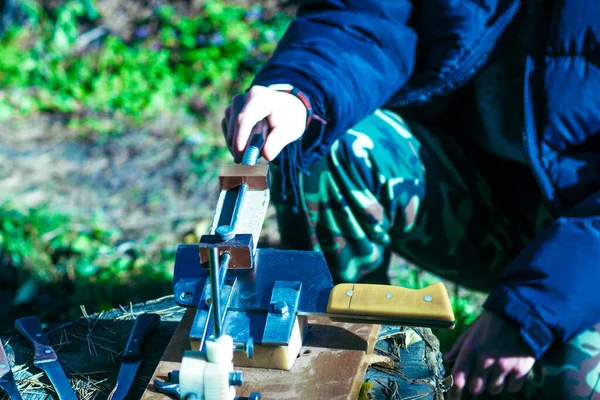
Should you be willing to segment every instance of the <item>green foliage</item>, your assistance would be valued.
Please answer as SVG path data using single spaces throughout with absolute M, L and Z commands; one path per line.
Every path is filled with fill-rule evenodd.
M 83 222 L 75 222 L 72 216 L 54 213 L 45 206 L 29 210 L 19 210 L 9 203 L 0 205 L 0 253 L 4 269 L 10 264 L 19 271 L 23 283 L 17 295 L 16 302 L 28 302 L 32 300 L 39 284 L 63 285 L 66 279 L 75 286 L 71 307 L 77 307 L 81 304 L 91 305 L 96 308 L 111 307 L 127 302 L 134 296 L 130 293 L 119 297 L 111 294 L 115 288 L 142 279 L 146 284 L 150 282 L 168 282 L 172 280 L 172 268 L 176 249 L 164 251 L 152 244 L 152 238 L 130 242 L 124 241 L 124 234 L 117 229 L 107 226 L 99 218 L 91 218 Z
M 269 21 L 261 20 L 259 8 L 248 10 L 241 6 L 219 0 L 207 2 L 202 11 L 195 16 L 183 16 L 169 5 L 158 7 L 146 25 L 138 28 L 129 44 L 116 35 L 109 34 L 100 39 L 100 45 L 80 47 L 85 40 L 84 28 L 89 31 L 102 21 L 93 1 L 69 0 L 55 9 L 52 18 L 34 1 L 25 2 L 29 25 L 12 29 L 0 43 L 2 54 L 0 58 L 0 120 L 42 112 L 59 112 L 70 118 L 72 127 L 97 132 L 121 131 L 123 123 L 138 126 L 158 118 L 184 113 L 177 130 L 183 134 L 200 130 L 207 117 L 237 92 L 245 90 L 262 62 L 274 50 L 276 42 L 289 21 L 283 14 Z M 201 104 L 204 110 L 195 110 L 192 104 Z
M 222 0 L 208 0 L 200 11 L 188 14 L 169 5 L 159 6 L 127 39 L 107 30 L 104 19 L 114 19 L 114 15 L 101 16 L 93 0 L 68 0 L 53 8 L 45 8 L 42 1 L 24 0 L 18 3 L 25 21 L 11 28 L 0 41 L 0 122 L 42 113 L 60 116 L 78 135 L 124 133 L 132 129 L 152 130 L 157 120 L 159 128 L 175 132 L 199 145 L 192 156 L 196 162 L 193 173 L 212 173 L 214 160 L 228 154 L 221 142 L 220 127 L 215 118 L 234 93 L 245 90 L 261 64 L 273 50 L 289 21 L 289 17 L 282 14 L 266 20 L 259 5 L 250 9 Z M 53 299 L 69 300 L 64 306 L 78 311 L 79 303 L 95 308 L 125 303 L 137 297 L 129 289 L 148 290 L 154 280 L 168 290 L 154 295 L 169 293 L 174 249 L 170 242 L 167 252 L 154 233 L 129 243 L 124 233 L 96 218 L 76 219 L 45 207 L 33 210 L 19 210 L 8 203 L 0 206 L 0 266 L 12 265 L 19 272 L 17 302 L 30 302 L 43 285 L 50 285 L 60 292 L 70 287 L 68 296 L 54 294 Z M 147 300 L 148 293 L 137 296 Z
M 174 257 L 174 250 L 168 253 L 159 251 L 148 252 L 149 241 L 123 242 L 123 233 L 116 228 L 108 227 L 100 219 L 92 218 L 83 222 L 74 222 L 71 216 L 55 213 L 44 207 L 28 210 L 19 210 L 9 203 L 4 203 L 0 208 L 0 252 L 5 262 L 17 267 L 34 268 L 36 275 L 50 281 L 62 280 L 66 273 L 73 279 L 89 282 L 106 283 L 113 280 L 130 279 L 135 275 L 143 271 L 146 278 L 170 279 Z

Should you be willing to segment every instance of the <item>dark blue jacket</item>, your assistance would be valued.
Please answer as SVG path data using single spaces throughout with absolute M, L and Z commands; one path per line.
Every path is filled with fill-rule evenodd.
M 600 321 L 600 244 L 600 0 L 547 0 L 539 3 L 532 47 L 526 61 L 525 84 L 525 130 L 524 139 L 533 172 L 556 214 L 556 223 L 538 236 L 507 269 L 501 284 L 492 290 L 485 304 L 486 309 L 502 315 L 516 327 L 539 358 L 553 342 L 564 342 Z M 324 155 L 335 139 L 378 107 L 427 106 L 451 93 L 470 79 L 486 61 L 498 40 L 522 4 L 514 0 L 421 0 L 411 5 L 407 0 L 323 0 L 309 2 L 303 6 L 273 55 L 255 79 L 254 84 L 290 83 L 307 95 L 316 113 L 328 121 L 321 135 L 305 137 L 300 158 L 305 165 Z

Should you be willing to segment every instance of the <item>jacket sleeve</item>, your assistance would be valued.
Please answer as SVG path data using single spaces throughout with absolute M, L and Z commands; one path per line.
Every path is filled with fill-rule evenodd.
M 416 47 L 416 34 L 406 25 L 411 11 L 411 4 L 405 0 L 322 0 L 307 2 L 300 7 L 297 16 L 288 29 L 274 53 L 254 79 L 253 85 L 290 84 L 303 93 L 311 104 L 314 114 L 327 121 L 317 135 L 305 134 L 302 156 L 303 165 L 307 165 L 324 154 L 337 137 L 378 107 L 382 107 L 406 82 L 413 70 Z
M 600 321 L 600 304 L 597 294 L 600 290 L 600 190 L 575 207 L 536 238 L 505 271 L 501 284 L 493 290 L 484 305 L 485 309 L 503 316 L 516 327 L 534 352 L 537 358 L 541 357 L 554 341 L 564 343 L 586 329 L 591 328 Z

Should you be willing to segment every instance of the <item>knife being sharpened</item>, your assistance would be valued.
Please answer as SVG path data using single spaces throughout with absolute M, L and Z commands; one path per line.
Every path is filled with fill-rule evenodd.
M 12 400 L 22 400 L 16 384 L 10 365 L 9 361 L 1 341 L 0 342 L 0 387 L 5 390 L 11 399 Z
M 15 328 L 33 344 L 34 348 L 34 365 L 38 368 L 45 372 L 52 383 L 57 393 L 60 400 L 76 400 L 77 397 L 71 386 L 71 385 L 60 364 L 56 353 L 50 345 L 48 339 L 44 333 L 40 322 L 36 316 L 32 316 L 19 319 L 15 321 Z
M 145 338 L 160 324 L 160 315 L 147 313 L 138 316 L 135 322 L 124 352 L 123 361 L 118 376 L 116 385 L 109 397 L 110 400 L 123 400 L 129 391 L 137 372 L 138 368 L 141 363 L 142 357 L 141 345 Z

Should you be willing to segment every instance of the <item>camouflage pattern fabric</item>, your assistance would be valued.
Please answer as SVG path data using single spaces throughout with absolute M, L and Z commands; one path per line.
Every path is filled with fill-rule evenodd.
M 272 166 L 272 201 L 275 206 L 283 248 L 322 251 L 329 265 L 335 282 L 357 282 L 388 283 L 387 268 L 393 251 L 410 262 L 456 283 L 475 290 L 488 291 L 496 284 L 499 273 L 553 218 L 543 199 L 533 176 L 526 165 L 494 157 L 458 139 L 459 134 L 440 132 L 411 121 L 406 121 L 391 110 L 377 110 L 335 141 L 327 156 L 314 163 L 299 177 L 302 211 L 294 214 L 291 202 L 281 200 L 281 172 L 276 165 Z M 588 399 L 594 390 L 600 391 L 597 384 L 600 370 L 600 324 L 597 330 L 582 333 L 566 345 L 553 348 L 539 366 L 542 374 L 536 374 L 542 384 L 537 398 L 574 398 Z

